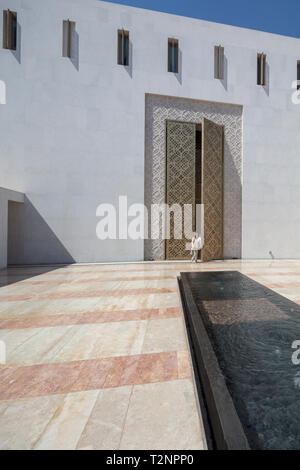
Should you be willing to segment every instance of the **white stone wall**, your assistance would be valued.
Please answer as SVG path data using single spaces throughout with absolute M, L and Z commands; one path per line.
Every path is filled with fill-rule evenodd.
M 82 262 L 142 260 L 144 256 L 144 241 L 111 240 L 101 241 L 96 238 L 96 208 L 101 202 L 118 203 L 118 195 L 127 195 L 129 203 L 144 202 L 145 119 L 145 93 L 243 105 L 242 231 L 242 257 L 268 257 L 270 249 L 276 257 L 300 257 L 300 186 L 298 181 L 300 172 L 300 107 L 291 103 L 291 84 L 296 78 L 296 65 L 300 52 L 300 40 L 249 30 L 117 5 L 94 0 L 0 0 L 1 10 L 9 8 L 18 12 L 19 43 L 17 52 L 0 49 L 0 79 L 6 83 L 6 105 L 0 104 L 0 185 L 26 193 L 24 211 L 18 210 L 11 218 L 11 227 L 22 222 L 23 231 L 14 247 L 10 244 L 10 260 L 15 263 Z M 62 57 L 62 21 L 67 18 L 76 22 L 76 53 L 72 60 Z M 117 65 L 117 28 L 123 28 L 130 31 L 131 62 L 128 68 Z M 167 73 L 167 37 L 179 38 L 180 58 L 179 74 Z M 214 79 L 213 46 L 221 43 L 225 48 L 225 77 L 222 81 Z M 267 86 L 256 86 L 256 52 L 266 52 L 268 69 Z M 0 27 L 2 32 L 2 13 Z

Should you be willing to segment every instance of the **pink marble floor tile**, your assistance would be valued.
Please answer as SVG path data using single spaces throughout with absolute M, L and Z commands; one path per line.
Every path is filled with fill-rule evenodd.
M 133 295 L 160 294 L 170 293 L 177 292 L 177 288 L 140 288 L 142 289 L 134 288 L 136 289 L 112 290 L 100 290 L 100 289 L 96 291 L 92 290 L 91 291 L 87 290 L 75 292 L 71 291 L 62 292 L 53 292 L 45 294 L 40 293 L 30 294 L 32 293 L 17 295 L 1 295 L 0 291 L 0 302 L 20 301 L 33 300 L 39 301 L 42 300 L 52 300 L 73 298 L 104 297 L 115 297 Z
M 178 370 L 176 352 L 171 352 L 167 353 L 157 353 L 141 355 L 139 361 L 137 369 L 137 373 L 135 383 L 148 383 L 160 381 L 165 381 L 175 379 L 178 375 Z
M 49 279 L 37 280 L 23 280 L 18 283 L 24 285 L 49 285 L 80 284 L 90 283 L 117 282 L 143 281 L 168 280 L 172 280 L 177 277 L 174 272 L 174 275 L 150 276 L 145 276 L 123 277 L 89 277 L 81 279 L 69 279 L 53 280 Z
M 104 388 L 105 383 L 108 375 L 114 368 L 115 363 L 117 363 L 116 359 L 123 360 L 123 357 L 118 358 L 111 357 L 98 360 L 97 359 L 86 361 L 81 361 L 81 366 L 80 373 L 72 387 L 77 391 L 90 390 L 95 390 Z
M 0 369 L 0 400 L 41 396 L 55 394 L 63 394 L 72 392 L 139 384 L 173 380 L 178 379 L 178 363 L 177 352 L 170 352 L 147 354 L 133 356 L 113 357 L 99 359 L 53 364 L 46 364 Z
M 121 386 L 122 378 L 123 375 L 127 375 L 130 379 L 131 383 L 136 377 L 133 371 L 135 371 L 136 365 L 138 362 L 138 357 L 134 356 L 129 358 L 125 356 L 121 358 L 112 358 L 112 366 L 109 371 L 106 377 L 104 388 L 111 388 Z M 129 385 L 130 383 L 126 383 L 123 385 Z
M 104 323 L 126 321 L 134 321 L 152 319 L 173 318 L 181 316 L 181 312 L 179 308 L 155 308 L 151 309 L 144 309 L 112 311 L 101 311 L 85 312 L 74 314 L 45 315 L 29 317 L 18 317 L 0 318 L 0 330 L 13 329 L 38 328 L 56 326 L 98 323 Z
M 155 319 L 172 318 L 181 317 L 182 314 L 180 308 L 174 307 L 166 307 L 168 308 L 163 308 L 159 309 L 158 315 L 156 309 L 151 309 L 149 316 L 149 319 Z

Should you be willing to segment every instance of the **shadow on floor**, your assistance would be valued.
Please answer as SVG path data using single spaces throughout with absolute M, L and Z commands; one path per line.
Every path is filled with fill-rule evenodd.
M 68 266 L 70 265 L 65 265 L 56 265 L 50 266 L 52 265 L 39 266 L 35 265 L 17 266 L 8 266 L 8 268 L 2 269 L 0 271 L 0 288 L 9 285 L 37 276 L 51 272 Z

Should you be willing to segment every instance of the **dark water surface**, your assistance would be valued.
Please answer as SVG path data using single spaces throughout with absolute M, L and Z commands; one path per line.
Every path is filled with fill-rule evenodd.
M 238 414 L 251 448 L 256 449 L 300 449 L 300 366 L 292 364 L 292 343 L 296 340 L 300 340 L 300 306 L 294 303 L 238 272 L 225 272 L 188 273 L 188 279 L 196 304 L 204 322 Z

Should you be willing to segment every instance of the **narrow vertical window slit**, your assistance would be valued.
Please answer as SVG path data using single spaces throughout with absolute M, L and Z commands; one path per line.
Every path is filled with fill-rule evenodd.
M 129 48 L 130 43 L 129 40 L 129 32 L 124 30 L 118 30 L 118 63 L 119 65 L 128 66 L 129 64 L 129 57 L 130 53 Z
M 3 13 L 3 48 L 5 49 L 16 50 L 17 48 L 17 13 L 9 10 L 4 10 Z

